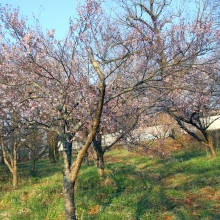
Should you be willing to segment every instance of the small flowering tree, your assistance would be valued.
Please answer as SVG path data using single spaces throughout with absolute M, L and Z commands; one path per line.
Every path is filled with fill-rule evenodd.
M 208 131 L 209 127 L 218 119 L 219 111 L 217 106 L 219 105 L 219 98 L 215 97 L 212 97 L 213 93 L 209 91 L 204 91 L 204 90 L 199 93 L 195 94 L 195 92 L 191 93 L 186 91 L 187 97 L 183 95 L 183 91 L 178 98 L 177 95 L 173 100 L 171 105 L 169 105 L 165 108 L 167 113 L 174 118 L 180 127 L 186 132 L 193 137 L 198 141 L 204 145 L 207 146 L 213 156 L 216 157 L 216 154 L 212 139 Z M 212 116 L 218 116 L 213 118 Z
M 132 102 L 127 96 L 128 94 L 119 97 L 119 99 L 115 99 L 114 102 L 108 103 L 104 106 L 103 112 L 103 116 L 98 130 L 96 135 L 93 141 L 93 147 L 96 153 L 96 164 L 98 169 L 98 173 L 100 177 L 104 177 L 104 155 L 106 151 L 107 151 L 115 145 L 122 142 L 122 141 L 127 139 L 131 135 L 133 130 L 137 127 L 139 123 L 139 119 L 143 112 L 143 109 L 138 107 L 135 103 L 134 98 Z M 131 97 L 131 92 L 129 94 Z
M 6 164 L 10 171 L 12 175 L 12 185 L 15 189 L 18 185 L 18 174 L 17 170 L 18 154 L 18 150 L 22 147 L 23 147 L 29 142 L 30 142 L 29 136 L 32 131 L 27 129 L 27 128 L 16 116 L 11 114 L 11 115 L 7 114 L 7 117 L 3 118 L 1 118 L 2 123 L 1 126 L 1 132 L 0 141 L 4 162 Z

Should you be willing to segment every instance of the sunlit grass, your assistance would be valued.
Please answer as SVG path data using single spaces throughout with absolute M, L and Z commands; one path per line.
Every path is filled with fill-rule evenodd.
M 76 197 L 77 213 L 78 219 L 83 220 L 95 219 L 102 220 L 110 219 L 123 220 L 147 220 L 162 219 L 166 220 L 187 219 L 220 219 L 220 175 L 219 173 L 220 163 L 219 159 L 214 159 L 206 156 L 206 153 L 194 152 L 180 152 L 173 154 L 171 158 L 164 160 L 147 157 L 136 152 L 130 152 L 125 149 L 114 149 L 106 153 L 106 165 L 105 176 L 102 180 L 98 177 L 97 168 L 93 165 L 87 166 L 83 164 L 76 185 Z M 29 163 L 19 164 L 19 173 L 20 177 L 19 187 L 13 191 L 10 187 L 10 174 L 4 166 L 0 166 L 1 177 L 0 186 L 0 219 L 11 219 L 15 220 L 28 219 L 38 219 L 61 220 L 65 219 L 64 214 L 64 207 L 62 195 L 62 174 L 59 164 L 51 164 L 46 160 L 42 160 L 37 162 L 37 171 L 33 175 L 30 171 Z

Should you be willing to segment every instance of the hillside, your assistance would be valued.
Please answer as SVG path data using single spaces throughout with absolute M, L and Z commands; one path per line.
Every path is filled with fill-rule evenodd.
M 132 152 L 122 149 L 119 150 L 115 149 L 106 153 L 106 172 L 105 177 L 102 181 L 98 177 L 96 168 L 91 161 L 91 166 L 83 165 L 77 182 L 76 195 L 77 212 L 78 218 L 83 220 L 94 219 L 104 220 L 108 219 L 121 220 L 131 220 L 162 219 L 166 220 L 185 219 L 220 219 L 220 176 L 219 172 L 220 164 L 220 160 L 207 157 L 205 153 L 197 151 L 174 153 L 171 158 L 163 160 L 144 156 L 137 152 Z M 63 211 L 62 184 L 62 176 L 59 164 L 50 164 L 48 160 L 42 160 L 37 162 L 37 172 L 30 174 L 30 163 L 19 164 L 19 170 L 20 180 L 18 189 L 12 190 L 10 186 L 10 176 L 5 166 L 0 166 L 1 177 L 0 178 L 0 219 L 20 220 L 24 219 L 47 220 L 65 220 Z

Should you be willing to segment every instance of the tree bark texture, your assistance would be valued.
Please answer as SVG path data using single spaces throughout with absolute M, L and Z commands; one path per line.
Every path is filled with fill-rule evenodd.
M 99 177 L 103 177 L 104 175 L 104 152 L 102 148 L 102 141 L 101 134 L 98 132 L 96 136 L 93 141 L 93 147 L 96 153 L 96 163 L 98 171 L 98 173 Z
M 54 144 L 53 137 L 51 136 L 48 137 L 49 151 L 49 158 L 51 163 L 55 163 L 56 162 L 54 152 Z
M 208 138 L 207 144 L 206 145 L 208 146 L 209 150 L 211 153 L 213 157 L 217 157 L 213 142 L 211 139 L 212 138 Z
M 99 178 L 100 176 L 101 178 L 104 177 L 104 154 L 97 154 L 97 164 Z
M 11 173 L 12 173 L 13 183 L 13 188 L 17 188 L 18 184 L 18 180 L 17 167 L 14 167 Z
M 3 151 L 1 147 L 1 153 L 0 164 L 4 164 L 4 162 Z
M 76 220 L 76 212 L 74 196 L 74 188 L 75 182 L 73 182 L 70 180 L 70 176 L 64 172 L 63 182 L 64 180 L 63 189 L 64 196 L 65 210 L 65 215 L 67 220 Z

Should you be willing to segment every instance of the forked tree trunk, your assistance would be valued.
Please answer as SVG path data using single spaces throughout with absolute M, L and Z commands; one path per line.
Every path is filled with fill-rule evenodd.
M 3 156 L 5 164 L 6 164 L 10 171 L 12 175 L 12 184 L 15 189 L 18 185 L 18 181 L 17 166 L 17 150 L 18 148 L 16 146 L 16 141 L 14 144 L 13 155 L 7 152 L 5 149 L 3 138 L 1 138 L 1 144 Z
M 82 148 L 79 152 L 75 161 L 71 166 L 71 168 L 69 165 L 67 152 L 64 151 L 63 155 L 64 157 L 64 172 L 63 176 L 64 184 L 63 188 L 65 209 L 66 220 L 75 220 L 77 219 L 76 214 L 76 209 L 74 197 L 74 188 L 76 179 L 83 160 L 86 154 L 88 149 L 91 144 L 94 137 L 95 137 L 97 127 L 97 121 L 99 122 L 99 120 L 98 120 L 94 123 L 94 127 L 92 130 L 89 134 L 86 142 Z
M 63 181 L 63 192 L 64 198 L 65 212 L 66 220 L 76 220 L 77 218 L 76 213 L 76 209 L 74 195 L 74 188 L 76 179 L 81 165 L 89 147 L 90 146 L 92 141 L 89 141 L 90 138 L 89 137 L 87 142 L 78 154 L 76 159 L 74 163 L 70 166 L 68 158 L 68 155 L 66 151 L 63 152 L 64 162 Z M 92 134 L 88 135 L 91 136 L 91 135 Z
M 90 53 L 90 58 L 94 68 L 95 69 L 100 80 L 99 95 L 97 106 L 94 119 L 91 125 L 91 129 L 88 135 L 85 143 L 81 150 L 79 152 L 74 163 L 70 166 L 69 166 L 67 153 L 64 150 L 64 155 L 63 153 L 64 159 L 64 178 L 63 176 L 64 182 L 64 187 L 63 185 L 64 193 L 65 212 L 66 218 L 68 220 L 76 220 L 76 209 L 74 197 L 74 188 L 75 182 L 83 160 L 86 154 L 88 149 L 96 135 L 98 127 L 99 127 L 103 106 L 105 94 L 105 81 L 104 76 L 100 69 L 98 64 L 93 55 L 92 50 Z M 65 135 L 63 135 L 63 145 L 65 142 Z M 66 129 L 64 125 L 64 132 L 66 132 Z

